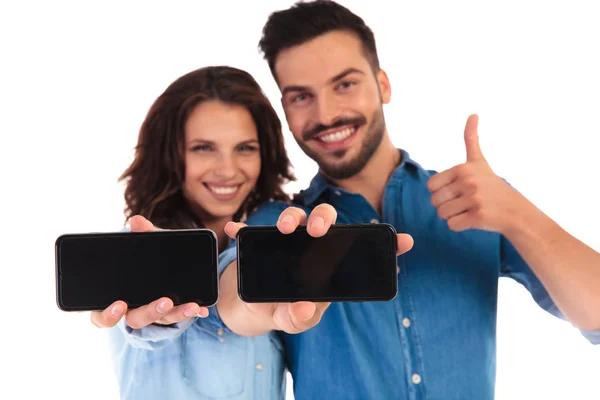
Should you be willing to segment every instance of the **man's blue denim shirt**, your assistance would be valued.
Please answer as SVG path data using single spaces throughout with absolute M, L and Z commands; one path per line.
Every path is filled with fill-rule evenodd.
M 431 204 L 426 182 L 436 172 L 424 169 L 409 157 L 407 152 L 401 150 L 403 160 L 393 173 L 385 189 L 383 211 L 381 215 L 360 195 L 350 193 L 327 183 L 320 174 L 315 177 L 307 190 L 302 192 L 294 205 L 303 208 L 308 212 L 321 202 L 331 204 L 338 212 L 337 224 L 384 222 L 392 224 L 397 231 L 411 234 L 415 241 L 413 249 L 399 257 L 398 295 L 392 302 L 332 303 L 317 326 L 301 334 L 280 334 L 283 344 L 285 361 L 293 376 L 295 399 L 361 400 L 406 399 L 466 399 L 485 400 L 494 398 L 496 365 L 496 326 L 498 281 L 501 276 L 511 277 L 526 288 L 540 307 L 559 318 L 563 318 L 544 288 L 508 240 L 499 234 L 476 230 L 452 232 Z M 272 202 L 266 204 L 248 218 L 248 225 L 274 225 L 287 204 Z M 234 242 L 220 257 L 220 272 L 236 258 Z M 600 332 L 581 332 L 594 344 L 600 344 Z

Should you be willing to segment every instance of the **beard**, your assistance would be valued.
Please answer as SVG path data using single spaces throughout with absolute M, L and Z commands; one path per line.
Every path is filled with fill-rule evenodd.
M 333 180 L 342 180 L 350 178 L 361 172 L 373 155 L 379 146 L 383 138 L 385 129 L 385 122 L 382 107 L 373 113 L 371 120 L 367 127 L 365 136 L 357 155 L 352 158 L 347 160 L 343 160 L 349 150 L 346 149 L 340 150 L 330 154 L 324 155 L 310 148 L 305 142 L 309 140 L 319 133 L 326 130 L 341 126 L 346 126 L 350 125 L 360 127 L 366 124 L 366 118 L 363 116 L 351 119 L 347 118 L 342 118 L 338 120 L 330 126 L 318 125 L 306 132 L 302 136 L 302 140 L 296 140 L 299 146 L 305 154 L 317 163 L 323 174 Z M 340 161 L 330 161 L 331 156 Z

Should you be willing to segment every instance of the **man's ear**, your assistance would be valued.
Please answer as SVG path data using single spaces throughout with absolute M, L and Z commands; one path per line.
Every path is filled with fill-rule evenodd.
M 376 76 L 378 84 L 381 97 L 382 104 L 388 104 L 391 99 L 391 85 L 388 77 L 386 73 L 382 68 L 377 72 Z

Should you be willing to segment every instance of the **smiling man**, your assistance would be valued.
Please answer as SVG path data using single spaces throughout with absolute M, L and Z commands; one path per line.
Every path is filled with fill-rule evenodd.
M 252 335 L 273 329 L 281 331 L 287 363 L 294 378 L 295 399 L 494 399 L 495 382 L 496 322 L 498 281 L 500 276 L 509 276 L 525 286 L 542 309 L 571 322 L 593 343 L 600 343 L 600 255 L 567 233 L 491 170 L 478 143 L 478 116 L 469 116 L 464 133 L 466 162 L 441 173 L 424 169 L 403 150 L 394 147 L 386 128 L 382 104 L 390 102 L 391 84 L 379 64 L 374 35 L 362 19 L 343 6 L 331 1 L 300 2 L 288 9 L 272 13 L 264 28 L 260 46 L 283 96 L 281 100 L 289 128 L 303 151 L 320 167 L 309 188 L 296 197 L 294 208 L 272 202 L 252 215 L 246 223 L 257 225 L 277 224 L 282 233 L 292 232 L 298 224 L 307 222 L 309 229 L 321 235 L 332 223 L 388 222 L 414 238 L 414 247 L 399 258 L 399 293 L 393 301 L 381 303 L 285 304 L 245 304 L 237 297 L 235 251 L 233 246 L 221 257 L 221 298 L 217 305 L 224 327 L 242 335 Z M 232 239 L 242 224 L 230 224 L 225 228 Z
M 358 67 L 349 67 L 340 72 L 336 70 L 343 61 L 353 56 L 346 51 L 352 48 L 340 47 L 334 50 L 336 59 L 341 63 L 325 64 L 325 76 L 330 77 L 318 87 L 289 84 L 282 87 L 282 100 L 290 128 L 294 132 L 297 143 L 308 156 L 317 162 L 323 174 L 333 180 L 346 180 L 361 172 L 378 148 L 384 137 L 385 127 L 382 109 L 372 106 L 375 104 L 388 103 L 390 98 L 389 85 L 383 76 L 381 84 L 386 85 L 382 94 L 375 85 L 358 85 L 363 81 L 373 77 L 369 64 L 364 62 Z M 307 82 L 311 81 L 303 76 L 303 72 L 311 71 L 311 66 L 306 64 L 295 65 L 288 60 L 295 60 L 294 49 L 282 52 L 283 56 L 278 68 L 294 72 L 300 82 Z M 332 32 L 325 40 L 325 46 L 328 42 L 341 43 L 357 40 L 344 32 Z M 323 43 L 317 40 L 300 50 L 316 54 Z M 338 109 L 345 106 L 349 110 L 342 116 L 338 115 Z M 315 103 L 315 97 L 320 94 L 324 97 L 333 97 Z M 319 64 L 320 58 L 316 57 L 314 61 Z M 392 151 L 395 157 L 397 152 Z

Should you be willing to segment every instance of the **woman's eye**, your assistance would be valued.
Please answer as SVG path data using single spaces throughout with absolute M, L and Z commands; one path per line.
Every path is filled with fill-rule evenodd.
M 250 145 L 241 145 L 239 148 L 239 150 L 245 152 L 249 152 L 256 151 L 257 149 L 257 147 Z
M 192 146 L 192 151 L 210 151 L 211 149 L 212 148 L 208 145 L 204 145 L 205 144 L 201 145 L 197 145 L 193 147 Z

